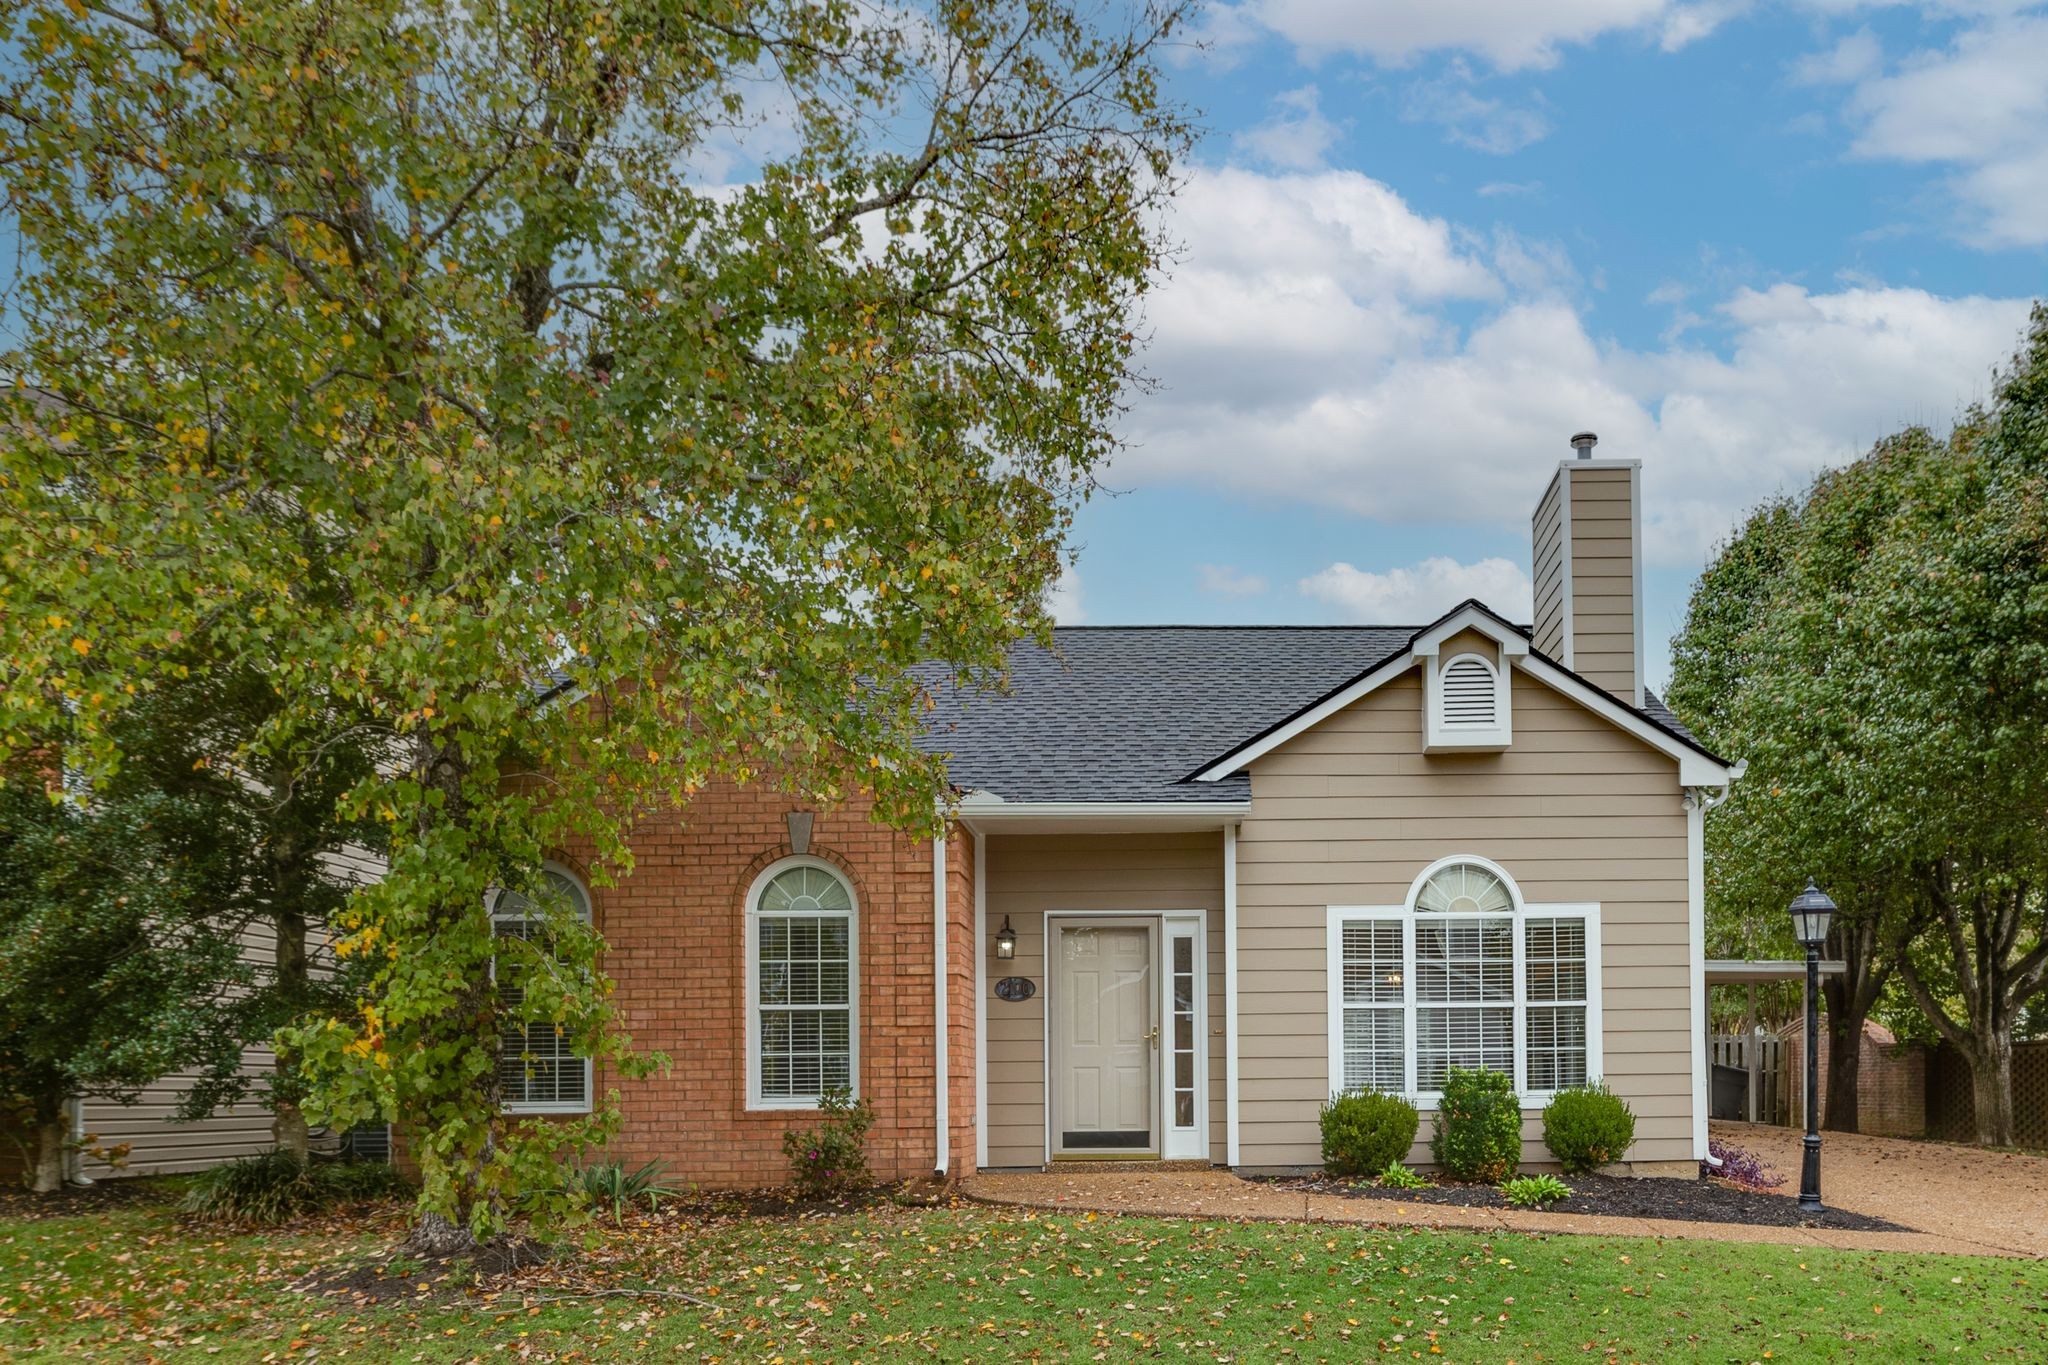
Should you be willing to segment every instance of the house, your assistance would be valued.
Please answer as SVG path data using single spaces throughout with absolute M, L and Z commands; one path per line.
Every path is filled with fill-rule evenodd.
M 832 1085 L 850 1084 L 877 1109 L 870 1164 L 884 1178 L 1110 1159 L 1213 1163 L 1256 1173 L 1319 1163 L 1318 1107 L 1335 1088 L 1365 1084 L 1415 1095 L 1427 1111 L 1448 1065 L 1509 1070 L 1525 1102 L 1525 1157 L 1544 1163 L 1537 1112 L 1551 1090 L 1602 1077 L 1638 1114 L 1634 1170 L 1689 1173 L 1707 1148 L 1702 820 L 1740 770 L 1702 747 L 1643 684 L 1639 461 L 1595 459 L 1587 436 L 1554 474 L 1533 515 L 1535 622 L 1521 627 L 1476 600 L 1420 627 L 1061 628 L 1051 650 L 1019 646 L 1007 695 L 941 693 L 928 743 L 947 754 L 958 797 L 944 840 L 920 842 L 871 821 L 862 807 L 802 811 L 768 789 L 720 787 L 636 832 L 636 868 L 615 886 L 594 888 L 572 849 L 550 866 L 559 886 L 601 925 L 625 1029 L 675 1062 L 665 1077 L 617 1081 L 537 1035 L 507 1050 L 503 1075 L 518 1110 L 571 1113 L 616 1084 L 625 1113 L 618 1157 L 666 1160 L 677 1178 L 727 1187 L 778 1182 L 787 1173 L 780 1140 Z M 520 932 L 519 907 L 499 906 L 504 932 Z

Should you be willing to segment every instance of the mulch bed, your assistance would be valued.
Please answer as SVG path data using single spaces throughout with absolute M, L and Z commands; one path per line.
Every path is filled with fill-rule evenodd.
M 0 1218 L 72 1217 L 103 1213 L 122 1207 L 135 1207 L 166 1202 L 178 1192 L 155 1177 L 112 1177 L 84 1186 L 68 1185 L 58 1191 L 44 1195 L 33 1194 L 13 1182 L 0 1183 Z
M 1859 1231 L 1913 1231 L 1889 1220 L 1829 1207 L 1817 1215 L 1803 1214 L 1792 1196 L 1740 1187 L 1721 1180 L 1649 1177 L 1633 1178 L 1586 1175 L 1565 1178 L 1573 1195 L 1548 1207 L 1548 1211 L 1606 1216 L 1783 1227 L 1804 1227 Z M 1282 1178 L 1275 1183 L 1305 1192 L 1415 1204 L 1507 1209 L 1511 1207 L 1495 1186 L 1444 1184 L 1421 1190 L 1383 1189 L 1374 1185 L 1324 1177 Z
M 503 1235 L 473 1251 L 434 1259 L 401 1253 L 381 1261 L 315 1272 L 293 1284 L 295 1290 L 309 1295 L 347 1297 L 358 1303 L 386 1303 L 429 1296 L 440 1290 L 506 1274 L 550 1261 L 556 1249 L 529 1238 Z

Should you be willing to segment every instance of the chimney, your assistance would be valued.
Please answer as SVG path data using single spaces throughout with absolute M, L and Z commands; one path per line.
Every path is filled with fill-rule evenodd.
M 1574 458 L 1560 461 L 1532 517 L 1534 600 L 1533 647 L 1632 706 L 1642 706 L 1643 652 L 1639 460 L 1594 459 L 1595 434 L 1583 431 L 1571 437 Z

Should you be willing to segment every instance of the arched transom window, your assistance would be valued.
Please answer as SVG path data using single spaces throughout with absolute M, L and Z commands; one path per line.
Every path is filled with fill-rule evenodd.
M 793 859 L 773 866 L 757 880 L 750 894 L 748 947 L 749 1055 L 750 1103 L 758 1107 L 802 1107 L 814 1105 L 828 1091 L 856 1089 L 858 1042 L 857 1005 L 856 906 L 851 886 L 832 866 L 813 859 Z
M 1521 1094 L 1542 1096 L 1598 1076 L 1598 906 L 1589 905 L 1527 905 L 1505 870 L 1479 857 L 1451 857 L 1431 865 L 1416 878 L 1406 904 L 1396 907 L 1331 907 L 1332 1088 L 1367 1087 L 1434 1097 L 1451 1067 L 1493 1069 L 1512 1075 Z

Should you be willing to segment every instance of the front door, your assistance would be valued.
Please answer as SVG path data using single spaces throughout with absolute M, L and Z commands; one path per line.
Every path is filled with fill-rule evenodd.
M 1157 1154 L 1155 1087 L 1157 1044 L 1156 924 L 1148 921 L 1056 921 L 1057 945 L 1050 1003 L 1053 1026 L 1053 1134 L 1056 1154 Z

